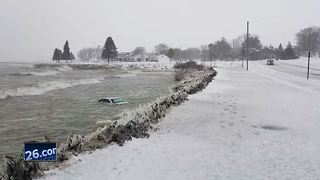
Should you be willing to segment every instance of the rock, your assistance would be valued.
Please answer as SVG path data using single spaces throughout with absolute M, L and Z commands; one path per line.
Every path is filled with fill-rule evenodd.
M 0 176 L 0 179 L 7 180 L 31 180 L 33 176 L 34 177 L 37 177 L 42 175 L 43 174 L 43 170 L 42 170 L 37 162 L 28 162 L 23 160 L 23 157 L 20 157 L 16 162 L 12 157 L 8 156 L 5 156 L 4 159 L 4 166 Z

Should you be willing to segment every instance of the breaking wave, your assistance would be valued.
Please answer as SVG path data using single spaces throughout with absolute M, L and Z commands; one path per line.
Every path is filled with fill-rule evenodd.
M 64 72 L 64 71 L 68 71 L 73 70 L 71 67 L 67 66 L 62 66 L 60 67 L 55 67 L 56 70 Z
M 137 75 L 135 74 L 131 73 L 133 74 L 126 74 L 114 75 L 110 77 L 121 78 L 134 77 Z
M 92 84 L 96 84 L 100 83 L 105 79 L 101 77 L 101 78 L 86 79 L 76 80 L 72 80 L 54 81 L 39 83 L 38 85 L 26 87 L 21 87 L 14 89 L 4 90 L 0 90 L 0 99 L 5 99 L 9 97 L 29 96 L 37 95 L 41 95 L 47 92 L 60 89 L 64 89 L 76 86 L 83 85 Z
M 17 76 L 33 76 L 31 75 L 36 76 L 50 76 L 59 74 L 61 72 L 69 71 L 73 69 L 67 66 L 62 66 L 60 67 L 54 67 L 55 70 L 41 71 L 43 72 L 39 71 L 35 71 L 19 73 L 14 73 L 10 75 Z
M 28 63 L 6 63 L 6 65 L 15 67 L 19 66 L 20 67 L 33 68 L 34 66 L 34 64 Z
M 30 75 L 39 76 L 48 76 L 55 75 L 59 73 L 58 71 L 51 71 L 39 72 L 33 71 L 35 72 L 31 72 L 15 73 L 14 73 L 10 75 L 17 76 L 32 76 Z

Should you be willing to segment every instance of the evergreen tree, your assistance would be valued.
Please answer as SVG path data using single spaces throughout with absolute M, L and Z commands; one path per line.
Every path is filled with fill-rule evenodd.
M 276 51 L 276 57 L 279 59 L 284 59 L 285 58 L 284 55 L 284 50 L 282 45 L 281 43 Z
M 75 57 L 73 53 L 71 51 L 70 56 L 70 60 L 75 60 Z
M 108 37 L 103 48 L 103 50 L 101 56 L 102 59 L 107 59 L 109 64 L 109 60 L 114 58 L 116 57 L 118 52 L 113 40 L 112 41 L 112 37 Z
M 249 39 L 247 39 L 247 36 L 244 41 L 241 45 L 241 47 L 245 49 L 246 51 L 247 47 L 247 41 L 249 40 L 249 49 L 253 50 L 254 51 L 260 51 L 263 47 L 261 42 L 258 36 L 253 35 L 249 37 Z M 250 53 L 250 50 L 249 51 Z
M 214 60 L 216 56 L 216 49 L 214 44 L 212 43 L 211 42 L 208 46 L 209 52 L 209 58 L 211 62 L 211 67 L 212 65 L 213 58 Z
M 68 41 L 66 41 L 63 49 L 64 50 L 62 54 L 62 59 L 67 61 L 68 60 L 72 59 L 71 58 L 71 55 Z
M 241 57 L 243 60 L 246 56 L 246 47 L 242 47 L 241 50 Z
M 215 53 L 219 59 L 223 59 L 227 58 L 230 54 L 231 49 L 232 49 L 230 44 L 228 43 L 224 37 L 222 38 L 220 39 L 222 40 L 216 41 L 214 45 L 216 49 L 216 53 Z
M 281 51 L 283 51 L 283 47 L 281 43 L 280 42 L 278 49 Z
M 60 49 L 56 48 L 54 51 L 53 57 L 52 60 L 55 61 L 59 62 L 61 60 L 62 56 L 62 51 Z
M 175 53 L 174 49 L 170 48 L 167 53 L 168 58 L 169 56 L 170 62 L 173 57 L 174 57 Z
M 290 42 L 289 42 L 285 50 L 284 51 L 284 59 L 296 59 L 297 57 L 297 56 Z

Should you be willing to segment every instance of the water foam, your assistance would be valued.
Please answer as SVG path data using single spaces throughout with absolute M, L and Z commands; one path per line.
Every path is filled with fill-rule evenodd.
M 63 66 L 59 67 L 54 67 L 55 70 L 44 71 L 40 72 L 42 71 L 35 71 L 19 73 L 14 73 L 10 75 L 19 76 L 33 76 L 31 75 L 38 76 L 50 76 L 59 74 L 60 72 L 64 72 L 72 70 L 73 69 L 68 66 Z
M 72 68 L 68 66 L 63 66 L 61 67 L 55 67 L 56 70 L 64 72 L 64 71 L 68 71 L 72 70 Z
M 133 74 L 126 74 L 114 75 L 110 77 L 122 78 L 133 77 L 137 76 L 136 75 L 136 74 L 131 73 Z
M 18 73 L 18 75 L 25 76 L 31 75 L 40 76 L 48 76 L 55 75 L 59 73 L 58 71 L 49 71 L 39 72 L 33 71 L 35 72 L 30 72 Z
M 64 89 L 76 86 L 83 85 L 92 84 L 96 84 L 100 83 L 104 80 L 102 77 L 100 78 L 87 79 L 75 80 L 70 80 L 54 81 L 39 83 L 38 85 L 34 86 L 25 87 L 21 87 L 14 89 L 4 90 L 0 90 L 0 99 L 5 99 L 9 97 L 15 97 L 41 95 L 47 92 L 60 89 Z

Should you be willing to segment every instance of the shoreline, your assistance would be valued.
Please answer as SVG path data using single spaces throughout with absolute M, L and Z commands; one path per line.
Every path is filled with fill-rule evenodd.
M 9 76 L 2 76 L 0 86 L 5 87 L 0 91 L 1 113 L 0 141 L 3 143 L 0 149 L 0 167 L 3 163 L 3 158 L 5 155 L 12 156 L 17 160 L 20 155 L 25 141 L 34 140 L 39 140 L 39 137 L 48 137 L 58 145 L 66 140 L 70 132 L 84 135 L 96 130 L 96 121 L 102 121 L 110 119 L 126 110 L 130 110 L 153 101 L 158 97 L 169 94 L 176 83 L 173 78 L 173 72 L 157 72 L 127 71 L 118 69 L 112 70 L 73 70 L 67 67 L 62 67 L 56 68 L 66 70 L 57 75 L 45 76 L 29 75 L 31 76 L 10 76 L 14 72 L 18 73 L 27 72 L 45 72 L 50 71 L 55 68 L 43 68 L 37 69 L 30 67 L 21 67 L 13 68 L 9 67 L 3 73 Z M 118 96 L 130 102 L 129 104 L 122 106 L 106 106 L 106 104 L 97 102 L 100 98 Z
M 182 81 L 174 88 L 176 92 L 170 94 L 166 96 L 157 99 L 153 102 L 139 107 L 131 111 L 122 113 L 120 120 L 105 122 L 104 126 L 99 128 L 94 132 L 84 136 L 71 134 L 68 137 L 66 143 L 62 143 L 58 149 L 58 161 L 54 163 L 44 163 L 40 164 L 36 162 L 24 162 L 21 158 L 16 162 L 13 158 L 5 157 L 5 164 L 2 177 L 7 177 L 14 176 L 21 173 L 25 179 L 42 176 L 44 171 L 58 167 L 72 157 L 85 152 L 90 152 L 97 149 L 104 148 L 110 144 L 115 143 L 122 146 L 127 141 L 132 139 L 132 137 L 141 138 L 149 137 L 148 131 L 153 129 L 152 125 L 155 124 L 167 114 L 171 107 L 179 105 L 187 100 L 188 94 L 193 94 L 205 88 L 213 79 L 216 74 L 216 71 L 212 69 L 206 68 L 205 70 L 196 72 L 190 77 Z M 98 66 L 94 65 L 95 69 Z

